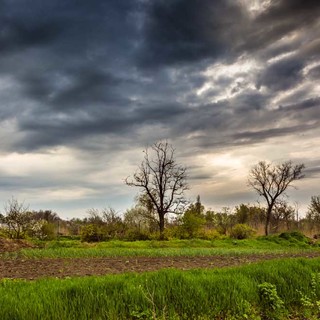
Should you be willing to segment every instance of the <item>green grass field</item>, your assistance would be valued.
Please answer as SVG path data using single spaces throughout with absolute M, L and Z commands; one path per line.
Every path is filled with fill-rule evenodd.
M 222 240 L 202 240 L 196 239 L 192 240 L 148 241 L 138 241 L 132 242 L 118 241 L 114 241 L 95 243 L 85 243 L 75 240 L 67 240 L 53 241 L 46 243 L 40 243 L 45 247 L 40 249 L 24 249 L 18 252 L 2 254 L 2 258 L 13 258 L 17 256 L 29 258 L 60 258 L 103 257 L 132 256 L 160 257 L 173 256 L 229 255 L 258 254 L 295 252 L 320 250 L 319 244 L 310 244 L 307 240 L 294 237 L 282 238 L 278 236 L 270 236 L 253 239 L 239 240 L 226 239 Z
M 318 319 L 317 303 L 320 299 L 319 281 L 313 289 L 312 282 L 312 273 L 320 273 L 320 259 L 285 259 L 249 265 L 241 267 L 216 270 L 197 270 L 189 271 L 167 270 L 156 272 L 140 274 L 128 274 L 97 277 L 72 278 L 63 280 L 53 279 L 44 279 L 31 282 L 20 280 L 11 280 L 3 279 L 0 283 L 0 319 L 4 320 L 33 319 L 67 319 L 103 319 L 231 319 Z M 265 296 L 261 295 L 260 285 L 265 282 L 274 285 L 276 289 L 272 290 L 265 285 L 266 289 Z M 310 298 L 309 305 L 303 303 L 303 295 Z
M 97 277 L 90 277 L 59 279 L 50 278 L 33 281 L 4 279 L 0 280 L 0 320 L 40 319 L 44 320 L 109 319 L 114 320 L 129 319 L 154 319 L 237 320 L 267 320 L 298 319 L 311 320 L 320 319 L 320 258 L 308 259 L 298 259 L 294 258 L 262 262 L 240 267 L 206 270 L 181 271 L 172 269 L 155 272 L 135 273 Z M 286 234 L 282 236 L 273 236 L 242 240 L 200 240 L 138 241 L 134 242 L 114 241 L 89 244 L 74 240 L 59 239 L 59 241 L 43 242 L 41 249 L 24 249 L 18 252 L 4 253 L 1 258 L 19 262 L 19 258 L 34 259 L 51 258 L 111 257 L 130 256 L 159 257 L 182 256 L 219 255 L 234 256 L 256 254 L 314 252 L 320 250 L 319 245 L 298 234 Z

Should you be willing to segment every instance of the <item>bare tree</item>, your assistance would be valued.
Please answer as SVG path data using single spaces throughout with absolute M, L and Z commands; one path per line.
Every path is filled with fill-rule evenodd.
M 270 222 L 272 217 L 272 212 L 275 205 L 280 196 L 285 195 L 285 191 L 290 185 L 294 181 L 303 178 L 302 171 L 304 167 L 304 164 L 293 165 L 292 161 L 288 161 L 277 165 L 273 165 L 264 161 L 261 161 L 255 166 L 251 170 L 249 174 L 248 184 L 261 196 L 264 197 L 267 203 L 267 208 L 265 224 L 265 234 L 268 235 L 269 231 Z
M 129 186 L 139 187 L 146 195 L 154 207 L 158 215 L 159 221 L 160 239 L 163 239 L 165 224 L 165 217 L 168 212 L 177 213 L 184 201 L 184 191 L 188 189 L 187 180 L 186 168 L 178 164 L 177 163 L 174 154 L 175 151 L 171 145 L 166 141 L 155 142 L 151 147 L 152 156 L 150 153 L 148 148 L 144 151 L 145 155 L 143 160 L 137 171 L 132 178 L 126 178 L 125 183 Z
M 280 226 L 281 228 L 281 224 L 285 223 L 287 230 L 290 230 L 291 225 L 295 222 L 295 208 L 291 206 L 284 200 L 280 200 L 275 203 L 271 221 L 272 228 L 276 233 L 278 230 Z
M 32 213 L 28 210 L 28 206 L 14 198 L 10 199 L 5 205 L 5 215 L 2 215 L 2 221 L 0 221 L 6 225 L 6 230 L 10 238 L 18 239 L 23 238 L 28 230 L 30 229 L 32 221 Z

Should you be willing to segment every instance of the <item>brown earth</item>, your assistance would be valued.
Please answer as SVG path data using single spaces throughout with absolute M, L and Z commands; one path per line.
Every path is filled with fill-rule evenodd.
M 24 240 L 14 240 L 2 238 L 0 238 L 0 253 L 11 252 L 17 251 L 21 249 L 28 248 L 35 248 L 36 246 Z
M 296 254 L 278 254 L 252 255 L 230 256 L 208 256 L 186 257 L 129 257 L 107 258 L 59 258 L 25 259 L 19 258 L 13 259 L 0 259 L 0 278 L 19 278 L 32 280 L 37 278 L 52 277 L 62 278 L 74 276 L 87 276 L 113 274 L 127 272 L 138 272 L 153 271 L 165 268 L 175 268 L 185 270 L 196 268 L 203 268 L 207 269 L 237 266 L 262 261 L 280 258 L 296 258 L 300 257 L 309 258 L 320 257 L 320 252 L 307 252 Z

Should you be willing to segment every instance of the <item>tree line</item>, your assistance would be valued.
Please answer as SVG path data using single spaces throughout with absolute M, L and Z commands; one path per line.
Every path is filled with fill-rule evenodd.
M 175 150 L 167 141 L 159 141 L 144 151 L 144 157 L 136 172 L 124 180 L 128 186 L 138 188 L 140 192 L 137 197 L 135 206 L 121 215 L 111 208 L 107 208 L 102 210 L 90 209 L 87 217 L 83 219 L 75 218 L 68 221 L 62 219 L 55 213 L 50 210 L 30 211 L 28 207 L 13 198 L 7 202 L 4 208 L 4 212 L 0 214 L 1 233 L 11 238 L 34 237 L 40 239 L 52 239 L 64 234 L 80 236 L 83 241 L 99 241 L 111 239 L 143 240 L 154 238 L 199 238 L 210 239 L 228 235 L 239 239 L 248 237 L 252 235 L 263 226 L 264 234 L 274 233 L 283 230 L 299 230 L 317 235 L 320 229 L 320 196 L 312 196 L 307 215 L 302 219 L 297 218 L 297 210 L 287 202 L 286 192 L 289 187 L 294 187 L 294 182 L 303 178 L 304 163 L 295 165 L 290 161 L 275 165 L 264 161 L 260 162 L 249 171 L 248 178 L 248 185 L 265 201 L 265 205 L 241 204 L 232 210 L 224 207 L 219 213 L 205 208 L 202 204 L 199 195 L 194 203 L 187 203 L 184 193 L 190 188 L 187 182 L 187 168 L 176 161 Z

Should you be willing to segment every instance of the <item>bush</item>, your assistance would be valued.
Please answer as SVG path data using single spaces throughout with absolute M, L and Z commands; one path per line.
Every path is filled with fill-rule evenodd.
M 225 236 L 220 234 L 217 230 L 213 229 L 204 229 L 202 233 L 201 233 L 199 238 L 203 239 L 204 240 L 217 240 L 217 239 L 221 240 L 227 237 Z
M 230 237 L 234 239 L 240 239 L 238 240 L 245 239 L 252 237 L 255 233 L 256 231 L 252 228 L 249 226 L 245 224 L 236 224 L 232 229 L 230 233 Z
M 126 232 L 125 237 L 125 239 L 128 241 L 138 241 L 149 240 L 151 239 L 149 234 L 143 231 L 141 231 L 137 229 L 130 229 Z
M 81 241 L 86 242 L 97 242 L 105 240 L 105 236 L 101 228 L 94 224 L 90 224 L 83 226 L 81 229 Z
M 298 231 L 293 231 L 295 232 L 284 232 L 279 235 L 280 238 L 293 242 L 297 242 L 310 243 L 310 239 L 307 237 L 302 233 Z
M 198 238 L 205 223 L 205 221 L 204 217 L 198 215 L 193 213 L 194 212 L 187 211 L 185 213 L 181 219 L 182 225 L 178 227 L 181 228 L 181 232 L 183 236 L 183 238 L 190 239 L 194 238 Z
M 0 228 L 0 238 L 7 238 L 8 235 L 7 234 L 6 230 L 2 228 Z
M 262 319 L 266 320 L 270 320 L 283 319 L 286 312 L 285 313 L 284 303 L 280 297 L 278 295 L 277 291 L 276 286 L 270 283 L 266 282 L 263 283 L 259 285 L 258 285 L 260 300 L 260 304 L 262 311 L 262 315 L 263 315 Z
M 54 240 L 56 237 L 56 228 L 54 224 L 50 223 L 45 220 L 36 220 L 38 221 L 34 221 L 28 232 L 29 236 L 35 239 L 42 240 Z

